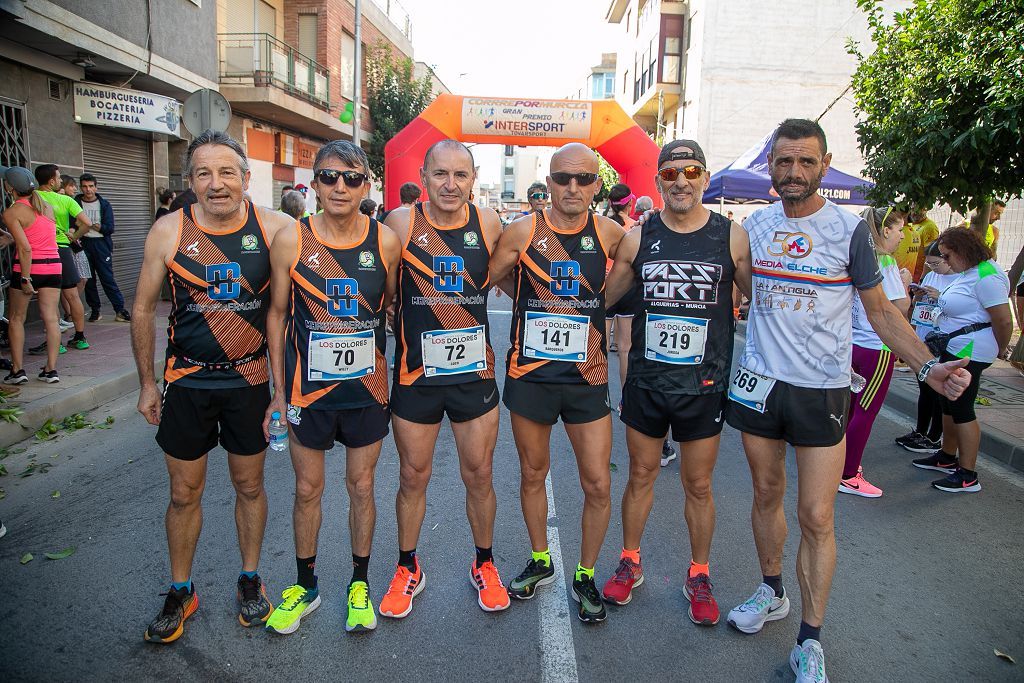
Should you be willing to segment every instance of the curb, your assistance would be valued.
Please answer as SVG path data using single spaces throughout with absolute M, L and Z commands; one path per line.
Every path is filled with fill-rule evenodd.
M 133 363 L 121 370 L 101 376 L 61 393 L 56 399 L 41 399 L 22 406 L 24 412 L 20 417 L 21 424 L 4 422 L 0 423 L 0 448 L 5 448 L 33 437 L 35 432 L 49 419 L 59 420 L 71 414 L 91 411 L 104 404 L 138 390 L 138 374 Z M 154 370 L 158 376 L 164 362 L 154 361 Z
M 981 431 L 980 452 L 1001 462 L 1019 471 L 1024 471 L 1024 446 L 1015 438 L 996 428 L 989 425 L 983 425 Z M 891 384 L 889 390 L 884 401 L 884 405 L 900 413 L 909 419 L 911 425 L 916 421 L 917 409 L 917 395 L 900 386 Z

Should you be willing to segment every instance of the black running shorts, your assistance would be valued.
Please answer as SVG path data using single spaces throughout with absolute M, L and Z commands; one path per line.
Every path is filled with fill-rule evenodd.
M 976 420 L 975 402 L 979 392 L 982 372 L 992 364 L 970 360 L 965 369 L 971 374 L 971 382 L 958 399 L 952 401 L 945 397 L 940 395 L 943 414 L 950 415 L 955 424 L 965 424 Z M 961 359 L 945 350 L 940 357 L 941 362 L 957 361 Z
M 620 418 L 624 424 L 647 436 L 660 439 L 665 437 L 671 427 L 672 441 L 685 442 L 711 437 L 720 434 L 724 425 L 724 413 L 726 406 L 726 392 L 701 395 L 670 394 L 648 390 L 627 382 L 622 393 L 622 410 Z
M 799 387 L 777 380 L 767 397 L 764 414 L 729 399 L 726 414 L 728 424 L 739 431 L 771 439 L 781 439 L 794 446 L 817 447 L 826 447 L 838 444 L 844 438 L 851 396 L 850 388 L 846 387 L 821 389 Z
M 180 460 L 196 460 L 220 444 L 229 454 L 252 455 L 262 453 L 267 447 L 262 425 L 270 401 L 269 384 L 265 383 L 253 387 L 200 389 L 180 386 L 173 383 L 165 386 L 161 419 L 156 437 L 157 442 L 167 455 Z
M 597 385 L 531 382 L 510 377 L 506 379 L 504 390 L 504 403 L 510 411 L 541 424 L 554 425 L 560 417 L 565 424 L 581 424 L 595 421 L 610 414 L 610 404 L 607 384 Z
M 62 268 L 61 279 L 61 289 L 67 289 L 76 288 L 81 278 L 76 265 L 72 248 L 60 246 L 58 250 Z
M 440 423 L 446 413 L 451 422 L 466 422 L 477 418 L 489 412 L 498 405 L 499 395 L 495 379 L 486 379 L 458 384 L 420 387 L 403 385 L 396 383 L 392 386 L 391 401 L 391 412 L 402 419 L 419 424 L 435 424 Z
M 381 440 L 389 433 L 390 411 L 387 405 L 375 404 L 358 408 L 337 410 L 321 410 L 288 406 L 287 419 L 290 425 L 292 437 L 301 445 L 314 450 L 330 450 L 336 441 L 349 448 L 359 448 L 373 444 Z

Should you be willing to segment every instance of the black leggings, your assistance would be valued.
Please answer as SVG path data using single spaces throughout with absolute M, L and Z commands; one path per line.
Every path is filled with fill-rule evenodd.
M 942 406 L 943 414 L 951 416 L 955 424 L 965 424 L 976 420 L 976 416 L 974 406 L 979 390 L 982 371 L 992 364 L 972 361 L 967 364 L 966 369 L 971 375 L 971 382 L 960 397 L 953 402 L 942 396 Z M 948 352 L 943 352 L 940 361 L 945 362 L 959 359 Z
M 919 399 L 917 405 L 917 422 L 916 431 L 934 442 L 938 440 L 942 434 L 942 396 L 925 383 L 918 382 L 919 390 Z

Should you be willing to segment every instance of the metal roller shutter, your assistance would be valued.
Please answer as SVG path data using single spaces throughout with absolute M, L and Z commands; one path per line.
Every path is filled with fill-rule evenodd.
M 96 176 L 99 193 L 112 204 L 115 222 L 113 263 L 115 278 L 122 293 L 128 301 L 133 296 L 142 264 L 145 240 L 153 222 L 154 214 L 152 184 L 151 143 L 147 140 L 117 134 L 92 126 L 82 126 L 85 171 Z M 106 296 L 100 288 L 100 299 L 106 304 Z

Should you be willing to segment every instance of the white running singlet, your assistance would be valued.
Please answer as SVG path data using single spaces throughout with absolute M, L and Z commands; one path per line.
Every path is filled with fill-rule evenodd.
M 851 337 L 851 311 L 854 288 L 864 290 L 878 285 L 882 280 L 868 227 L 861 218 L 826 200 L 824 206 L 812 215 L 802 218 L 786 218 L 781 201 L 756 212 L 743 223 L 750 240 L 753 278 L 753 299 L 751 303 L 744 350 L 739 362 L 741 366 L 756 373 L 804 388 L 837 388 L 849 386 L 852 348 Z

